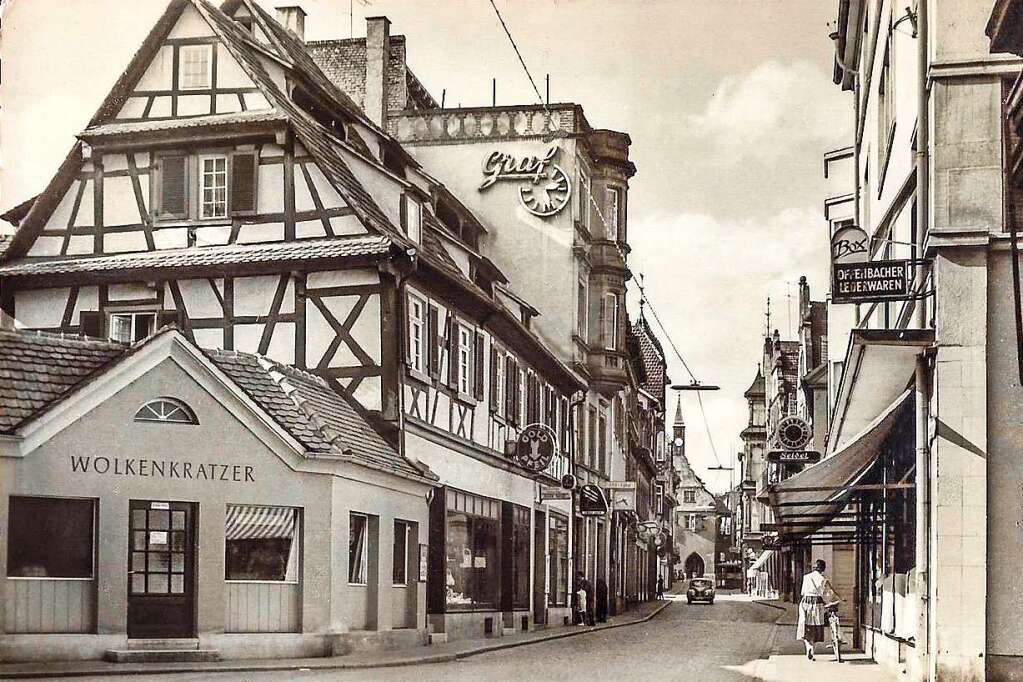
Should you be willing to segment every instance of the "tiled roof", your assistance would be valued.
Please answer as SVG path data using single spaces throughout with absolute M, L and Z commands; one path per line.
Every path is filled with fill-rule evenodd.
M 342 455 L 369 467 L 407 476 L 420 477 L 428 476 L 398 454 L 345 399 L 329 388 L 322 379 L 297 369 L 283 365 L 259 356 L 231 351 L 210 351 L 205 353 L 269 415 L 312 453 Z
M 645 319 L 641 317 L 633 326 L 631 331 L 635 336 L 638 343 L 639 357 L 643 366 L 645 377 L 642 387 L 660 400 L 664 405 L 665 393 L 665 387 L 668 382 L 666 370 L 666 363 L 660 342 L 653 333 Z
M 3 330 L 0 334 L 0 432 L 10 432 L 24 421 L 61 397 L 92 374 L 125 352 L 126 346 L 110 342 L 43 333 Z
M 22 259 L 0 266 L 0 276 L 24 276 L 128 270 L 216 266 L 232 264 L 299 261 L 382 255 L 387 254 L 391 243 L 385 236 L 364 236 L 241 245 L 206 246 L 90 257 L 84 256 L 55 259 Z
M 91 139 L 125 134 L 162 131 L 214 126 L 225 126 L 249 123 L 284 122 L 288 120 L 285 115 L 273 109 L 259 110 L 171 119 L 128 122 L 116 122 L 92 126 L 78 135 L 84 139 Z

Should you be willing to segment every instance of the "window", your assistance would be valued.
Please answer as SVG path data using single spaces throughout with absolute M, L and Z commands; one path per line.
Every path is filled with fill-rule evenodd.
M 257 210 L 258 152 L 250 150 L 214 153 L 199 155 L 189 155 L 178 152 L 166 152 L 156 154 L 151 186 L 151 202 L 154 218 L 159 221 L 196 219 L 209 220 L 222 219 L 232 215 L 253 215 Z
M 606 409 L 601 409 L 599 417 L 598 436 L 598 454 L 597 469 L 602 473 L 606 472 L 607 460 L 607 449 L 608 437 Z
M 7 559 L 7 576 L 38 578 L 93 578 L 95 502 L 89 499 L 78 499 L 11 496 L 9 500 Z
M 501 576 L 500 566 L 498 561 L 501 511 L 498 501 L 449 489 L 446 498 L 446 603 L 450 610 L 488 609 L 497 607 Z
M 406 233 L 410 240 L 416 243 L 420 243 L 421 241 L 423 216 L 422 211 L 422 204 L 408 195 L 403 195 L 403 213 L 402 218 Z
M 295 508 L 266 506 L 227 504 L 225 524 L 225 579 L 231 581 L 285 582 L 294 583 L 299 582 L 300 566 L 300 553 L 299 510 Z
M 200 218 L 218 218 L 227 216 L 227 156 L 207 156 L 200 158 Z
M 408 583 L 408 553 L 411 524 L 405 521 L 395 520 L 394 524 L 393 547 L 393 562 L 392 581 L 395 586 L 399 585 L 403 586 Z
M 695 490 L 688 489 L 683 491 L 683 502 L 687 504 L 695 504 Z
M 589 206 L 590 186 L 589 177 L 583 169 L 580 161 L 579 176 L 578 203 L 578 219 L 581 225 L 588 229 L 590 222 L 589 218 L 590 214 Z
M 368 572 L 368 550 L 369 522 L 368 516 L 356 513 L 350 513 L 349 576 L 349 583 L 363 585 L 367 584 Z
M 597 456 L 597 413 L 595 407 L 588 407 L 588 421 L 587 425 L 588 441 L 587 464 L 592 468 L 595 464 Z
M 606 188 L 607 200 L 607 213 L 606 217 L 607 223 L 607 239 L 613 241 L 617 241 L 619 237 L 620 211 L 620 206 L 621 190 L 617 188 Z
M 114 341 L 125 343 L 133 343 L 146 338 L 152 334 L 156 325 L 156 312 L 141 312 L 139 313 L 111 313 L 109 320 L 109 338 Z
M 586 453 L 586 440 L 584 407 L 580 404 L 575 408 L 576 410 L 574 417 L 575 429 L 575 461 L 581 464 L 585 463 Z
M 206 44 L 204 45 L 184 45 L 179 48 L 179 88 L 183 90 L 206 89 L 211 88 L 211 77 L 212 45 Z
M 568 523 L 566 518 L 551 512 L 549 516 L 549 541 L 548 545 L 550 585 L 549 600 L 549 606 L 567 606 L 568 582 Z
M 407 342 L 409 367 L 415 372 L 424 372 L 424 347 L 423 342 L 425 326 L 424 302 L 418 298 L 410 295 L 408 310 L 408 338 Z
M 183 402 L 173 398 L 161 397 L 146 403 L 137 411 L 134 417 L 134 421 L 151 421 L 167 423 L 198 424 L 198 420 L 193 410 Z
M 587 338 L 587 311 L 588 303 L 587 286 L 585 280 L 580 280 L 578 283 L 577 308 L 577 334 L 585 341 Z
M 506 357 L 504 353 L 498 351 L 492 344 L 491 349 L 491 384 L 492 388 L 491 393 L 491 411 L 504 415 L 504 411 L 506 400 Z
M 516 382 L 517 400 L 517 421 L 521 422 L 521 426 L 529 423 L 527 416 L 528 412 L 527 395 L 527 381 L 528 377 L 526 369 L 520 367 L 518 370 L 518 377 Z
M 472 364 L 473 354 L 473 335 L 471 330 L 459 324 L 458 329 L 458 350 L 457 361 L 458 365 L 457 386 L 459 393 L 466 395 L 472 395 L 472 386 L 473 368 Z
M 663 503 L 664 489 L 663 485 L 658 483 L 659 484 L 655 484 L 655 508 L 657 514 L 663 514 Z
M 878 87 L 878 147 L 880 156 L 878 189 L 880 193 L 882 185 L 893 136 L 895 123 L 895 103 L 894 80 L 892 64 L 894 43 L 891 38 L 892 32 L 889 28 L 889 37 L 885 50 Z
M 618 299 L 617 294 L 611 292 L 604 294 L 604 328 L 603 333 L 606 350 L 616 350 L 618 346 Z

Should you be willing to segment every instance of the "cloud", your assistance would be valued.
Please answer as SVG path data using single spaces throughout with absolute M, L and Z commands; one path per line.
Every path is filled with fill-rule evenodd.
M 790 338 L 798 317 L 798 291 L 796 285 L 801 275 L 807 276 L 814 300 L 823 300 L 827 292 L 827 226 L 822 211 L 811 206 L 783 209 L 764 219 L 722 217 L 699 213 L 653 213 L 630 224 L 630 266 L 637 275 L 646 274 L 644 285 L 649 299 L 672 339 L 699 380 L 721 386 L 721 391 L 702 395 L 703 405 L 721 464 L 728 465 L 741 443 L 738 434 L 748 420 L 747 404 L 742 395 L 755 375 L 765 333 L 765 298 L 772 296 L 772 326 L 781 330 L 783 338 Z M 728 473 L 706 471 L 716 463 L 695 394 L 682 394 L 690 461 L 713 491 L 722 491 L 729 485 Z M 690 378 L 666 342 L 671 380 L 686 383 Z M 638 311 L 637 287 L 632 287 L 631 311 Z
M 710 140 L 721 152 L 746 156 L 767 152 L 774 156 L 786 154 L 789 145 L 809 143 L 828 145 L 847 137 L 851 129 L 852 113 L 844 98 L 835 97 L 837 89 L 828 76 L 819 66 L 806 61 L 785 62 L 766 61 L 747 72 L 725 76 L 700 113 L 688 117 L 691 136 Z

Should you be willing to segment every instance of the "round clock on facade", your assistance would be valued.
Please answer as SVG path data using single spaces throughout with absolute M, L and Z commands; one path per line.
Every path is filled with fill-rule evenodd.
M 571 193 L 571 187 L 566 173 L 557 164 L 551 164 L 546 172 L 538 176 L 531 181 L 524 182 L 519 189 L 520 199 L 524 207 L 533 214 L 542 217 L 554 215 L 563 209 L 568 203 Z
M 787 416 L 780 421 L 776 431 L 776 435 L 779 442 L 783 447 L 789 450 L 800 450 L 806 447 L 812 436 L 812 429 L 805 419 L 795 416 Z

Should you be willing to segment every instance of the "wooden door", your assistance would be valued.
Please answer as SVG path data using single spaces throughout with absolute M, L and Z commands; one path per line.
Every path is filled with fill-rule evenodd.
M 195 636 L 195 541 L 196 505 L 192 503 L 142 500 L 130 500 L 129 516 L 128 587 L 128 637 L 133 638 L 183 638 Z

